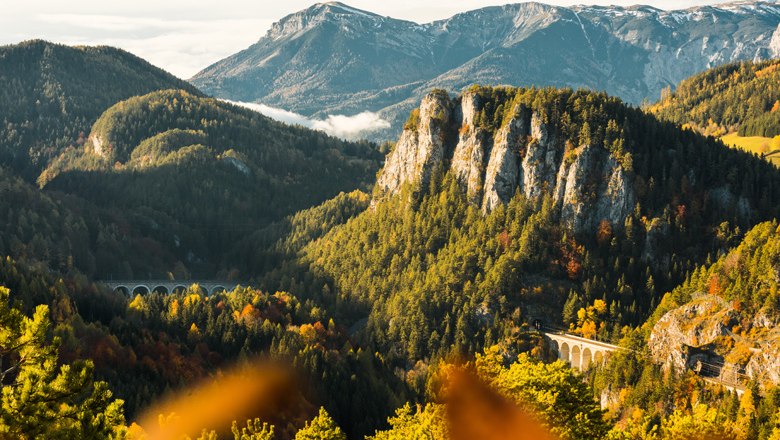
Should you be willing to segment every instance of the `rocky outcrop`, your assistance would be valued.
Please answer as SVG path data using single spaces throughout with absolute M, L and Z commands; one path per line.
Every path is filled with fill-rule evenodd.
M 655 324 L 648 342 L 654 360 L 667 367 L 682 371 L 686 369 L 697 369 L 700 361 L 710 365 L 699 373 L 706 376 L 717 376 L 726 381 L 735 382 L 744 382 L 748 377 L 763 383 L 780 383 L 780 331 L 775 322 L 761 311 L 750 325 L 750 331 L 732 332 L 732 327 L 745 322 L 745 317 L 729 303 L 716 296 L 701 294 L 689 302 L 668 312 Z
M 93 146 L 93 150 L 96 155 L 104 157 L 107 157 L 107 153 L 104 148 L 104 143 L 103 139 L 99 136 L 95 135 L 91 135 L 88 140 L 91 144 Z
M 462 96 L 461 105 L 457 107 L 455 114 L 455 120 L 460 122 L 459 138 L 454 150 L 451 167 L 458 179 L 466 185 L 468 197 L 472 202 L 477 203 L 481 201 L 484 184 L 487 160 L 490 156 L 493 142 L 491 133 L 475 124 L 477 115 L 480 110 L 480 97 L 472 92 Z
M 571 165 L 567 166 L 565 160 L 559 170 L 554 198 L 556 205 L 560 210 L 562 223 L 573 230 L 594 230 L 603 219 L 614 225 L 621 225 L 626 216 L 631 212 L 636 201 L 628 174 L 623 168 L 605 149 L 586 145 L 574 151 Z
M 767 338 L 760 344 L 760 348 L 755 350 L 749 361 L 745 367 L 745 374 L 750 377 L 762 382 L 768 382 L 780 384 L 780 329 L 776 329 L 771 333 L 772 337 Z
M 529 199 L 538 202 L 546 195 L 551 195 L 563 224 L 576 232 L 591 230 L 604 220 L 619 228 L 633 209 L 636 201 L 632 185 L 633 176 L 602 146 L 583 145 L 564 155 L 565 139 L 559 134 L 554 121 L 546 122 L 540 114 L 518 103 L 508 117 L 486 124 L 484 110 L 486 104 L 479 92 L 469 91 L 453 103 L 441 92 L 430 94 L 423 99 L 419 112 L 419 120 L 408 124 L 378 177 L 377 187 L 381 196 L 396 194 L 404 183 L 427 183 L 431 172 L 439 166 L 447 167 L 463 185 L 471 202 L 487 213 L 509 201 L 518 190 Z M 457 137 L 447 135 L 458 131 Z
M 654 359 L 665 366 L 673 368 L 679 371 L 694 367 L 695 359 L 690 355 L 702 351 L 689 349 L 694 348 L 701 348 L 714 343 L 720 337 L 729 337 L 730 331 L 726 325 L 734 318 L 735 313 L 733 309 L 725 306 L 719 298 L 707 295 L 694 300 L 665 314 L 655 325 L 648 342 L 648 346 Z M 712 356 L 719 356 L 714 351 Z
M 541 120 L 538 114 L 534 113 L 531 119 L 531 139 L 527 146 L 525 156 L 522 162 L 522 170 L 521 189 L 526 196 L 533 199 L 540 197 L 543 193 L 554 188 L 556 183 L 556 176 L 561 163 L 562 150 L 556 141 L 555 133 L 545 124 Z
M 484 190 L 484 199 L 482 203 L 483 211 L 489 212 L 501 204 L 506 203 L 510 200 L 519 184 L 522 171 L 520 167 L 520 151 L 525 149 L 530 133 L 530 111 L 525 108 L 515 108 L 514 112 L 517 116 L 513 118 L 497 133 L 486 171 Z
M 430 93 L 423 99 L 419 111 L 419 116 L 409 127 L 405 128 L 394 149 L 387 158 L 386 163 L 377 180 L 377 185 L 382 193 L 389 194 L 397 192 L 403 184 L 415 182 L 426 185 L 432 172 L 443 164 L 447 146 L 445 145 L 447 124 L 451 117 L 452 103 L 447 95 L 443 93 Z

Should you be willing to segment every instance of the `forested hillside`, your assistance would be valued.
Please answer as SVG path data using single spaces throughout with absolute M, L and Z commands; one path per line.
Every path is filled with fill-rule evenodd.
M 0 261 L 0 278 L 10 290 L 10 300 L 0 287 L 0 328 L 6 331 L 8 309 L 16 303 L 28 316 L 40 303 L 49 306 L 39 319 L 51 319 L 50 330 L 60 343 L 52 355 L 67 364 L 86 360 L 97 378 L 107 382 L 114 395 L 124 401 L 124 412 L 131 421 L 155 398 L 160 398 L 165 390 L 176 389 L 212 374 L 219 368 L 229 367 L 237 358 L 247 359 L 265 353 L 286 361 L 300 369 L 311 386 L 300 388 L 302 402 L 287 420 L 278 419 L 276 433 L 282 438 L 291 438 L 314 414 L 312 405 L 324 405 L 350 435 L 361 436 L 383 424 L 386 415 L 405 400 L 404 387 L 377 355 L 353 349 L 345 328 L 337 324 L 319 309 L 301 304 L 293 295 L 285 292 L 267 293 L 249 288 L 239 288 L 232 292 L 206 297 L 197 292 L 197 285 L 186 292 L 173 295 L 154 294 L 129 300 L 105 291 L 82 278 L 57 279 L 44 269 L 36 269 L 8 258 Z M 25 422 L 34 423 L 37 417 L 45 417 L 45 412 L 35 412 L 25 401 L 10 402 L 4 392 L 3 403 L 31 409 L 25 416 Z M 73 435 L 80 438 L 86 434 L 76 428 Z M 54 392 L 52 402 L 65 401 Z M 5 432 L 3 422 L 10 422 L 0 418 L 0 432 Z M 358 400 L 340 398 L 347 395 L 355 396 Z M 59 409 L 64 417 L 68 410 Z M 44 336 L 37 343 L 46 342 Z
M 395 169 L 391 158 L 379 177 L 412 169 L 410 176 L 390 193 L 377 189 L 372 207 L 303 247 L 289 243 L 282 267 L 260 278 L 261 284 L 276 289 L 288 289 L 327 305 L 343 322 L 354 323 L 362 338 L 403 368 L 457 354 L 475 353 L 497 342 L 516 352 L 524 343 L 522 325 L 539 317 L 550 325 L 566 325 L 585 335 L 617 340 L 621 326 L 643 324 L 664 293 L 679 284 L 696 265 L 725 250 L 754 222 L 777 216 L 780 178 L 772 166 L 748 154 L 728 149 L 719 143 L 655 119 L 605 96 L 593 93 L 550 90 L 478 88 L 451 102 L 441 91 L 428 96 L 419 113 L 412 116 L 404 134 L 389 157 L 430 157 L 429 162 L 407 162 Z M 515 188 L 510 187 L 510 198 L 486 212 L 481 197 L 472 197 L 474 174 L 460 175 L 459 151 L 466 148 L 486 153 L 470 167 L 489 174 L 494 154 L 518 155 Z M 595 222 L 582 222 L 577 219 L 601 214 L 588 210 L 610 195 L 597 185 L 610 179 L 597 177 L 603 168 L 594 161 L 589 169 L 578 156 L 616 155 L 610 167 L 621 167 L 626 190 L 621 195 L 635 200 L 625 218 L 597 217 Z M 549 179 L 569 175 L 584 192 L 577 196 L 558 198 L 560 182 L 543 180 L 527 185 L 538 165 L 552 162 L 569 171 L 544 171 Z M 536 121 L 537 128 L 506 145 L 503 139 L 514 118 Z M 476 115 L 469 125 L 458 119 L 460 115 Z
M 659 102 L 650 106 L 648 110 L 662 119 L 691 126 L 707 134 L 718 137 L 730 132 L 738 132 L 740 136 L 758 136 L 771 138 L 780 134 L 780 60 L 771 60 L 762 62 L 744 62 L 729 64 L 705 71 L 681 82 L 672 93 L 666 93 Z
M 23 374 L 3 377 L 4 391 L 32 385 L 40 391 L 32 401 L 4 392 L 3 406 L 12 412 L 0 414 L 0 435 L 24 436 L 34 428 L 44 437 L 67 435 L 76 438 L 133 437 L 135 428 L 122 426 L 164 393 L 213 375 L 237 361 L 265 354 L 296 366 L 307 382 L 291 413 L 272 420 L 277 438 L 293 438 L 298 430 L 317 432 L 319 425 L 335 418 L 349 436 L 361 437 L 384 423 L 388 414 L 407 399 L 406 387 L 375 354 L 354 349 L 346 327 L 336 324 L 320 305 L 281 291 L 273 294 L 246 288 L 207 298 L 196 287 L 174 296 L 156 295 L 126 299 L 87 280 L 113 277 L 249 277 L 236 249 L 247 234 L 348 190 L 369 189 L 381 156 L 373 144 L 344 142 L 310 130 L 283 125 L 251 111 L 203 97 L 194 88 L 165 74 L 146 76 L 133 70 L 135 63 L 155 69 L 123 52 L 107 48 L 71 48 L 35 42 L 7 48 L 11 68 L 0 70 L 7 78 L 5 94 L 10 104 L 3 136 L 32 150 L 48 144 L 41 162 L 6 162 L 0 169 L 0 285 L 10 288 L 10 297 L 2 295 L 2 325 L 14 327 L 9 337 L 25 338 L 25 328 L 37 333 L 21 352 L 3 344 L 3 355 L 15 360 L 32 350 L 41 354 L 20 368 Z M 19 110 L 20 126 L 9 125 L 26 98 L 43 103 L 41 84 L 23 85 L 35 78 L 35 49 L 45 70 L 46 98 L 58 102 L 35 114 Z M 245 432 L 265 432 L 263 427 L 238 418 Z M 104 68 L 79 59 L 84 54 L 110 65 Z M 328 409 L 302 430 L 321 404 Z M 335 396 L 363 394 L 359 404 Z M 29 323 L 14 311 L 17 306 L 24 315 L 36 314 Z M 124 100 L 132 96 L 171 87 L 177 88 Z M 44 166 L 37 187 L 30 182 Z M 75 377 L 57 367 L 69 364 Z M 275 241 L 284 236 L 283 230 L 272 232 Z M 99 70 L 90 78 L 81 69 Z M 266 248 L 257 248 L 251 255 L 262 255 Z M 46 388 L 45 381 L 53 381 L 56 388 Z M 88 395 L 95 378 L 94 396 Z M 39 395 L 46 403 L 34 404 Z
M 2 129 L 0 133 L 0 164 L 12 166 L 15 171 L 28 179 L 32 178 L 66 147 L 84 143 L 95 120 L 108 108 L 119 101 L 156 90 L 175 88 L 187 90 L 191 93 L 199 93 L 194 87 L 128 52 L 109 47 L 72 47 L 36 40 L 0 48 L 0 108 L 2 112 Z
M 581 90 L 472 86 L 453 98 L 445 90 L 431 90 L 411 114 L 384 161 L 376 144 L 338 140 L 319 132 L 275 122 L 255 112 L 208 97 L 122 52 L 104 48 L 70 48 L 36 42 L 0 49 L 0 75 L 9 75 L 0 97 L 13 105 L 0 132 L 9 157 L 0 171 L 0 438 L 80 438 L 145 439 L 194 418 L 193 428 L 176 434 L 205 440 L 482 438 L 523 428 L 542 436 L 548 431 L 562 439 L 653 439 L 713 435 L 742 440 L 780 439 L 780 292 L 780 171 L 755 155 L 732 149 L 701 132 L 772 127 L 777 63 L 729 65 L 690 80 L 647 113 L 605 94 Z M 620 345 L 602 366 L 579 373 L 558 358 L 539 329 L 562 328 L 571 333 Z M 124 296 L 95 281 L 112 278 L 190 279 L 216 277 L 245 283 L 234 290 L 205 296 L 196 284 L 181 292 Z M 171 411 L 177 392 L 208 411 Z M 719 380 L 740 386 L 741 398 L 711 384 Z M 79 69 L 98 68 L 101 62 L 112 65 L 91 77 Z M 268 384 L 262 399 L 241 399 Z M 41 109 L 25 113 L 28 99 Z
M 176 273 L 177 259 L 171 250 L 171 238 L 167 231 L 157 228 L 144 216 L 148 211 L 141 208 L 134 212 L 124 212 L 102 209 L 82 199 L 58 193 L 43 192 L 36 186 L 0 166 L 0 254 L 29 262 L 40 262 L 50 270 L 65 274 L 84 274 L 88 276 L 116 273 L 131 273 L 133 267 L 141 274 L 156 273 L 163 267 Z
M 612 358 L 603 369 L 589 372 L 589 381 L 606 404 L 609 416 L 616 420 L 616 427 L 633 438 L 668 438 L 673 431 L 719 436 L 728 439 L 776 439 L 780 432 L 780 381 L 778 361 L 780 357 L 780 299 L 777 293 L 780 231 L 777 221 L 760 223 L 747 233 L 741 243 L 711 263 L 702 264 L 690 272 L 685 281 L 666 294 L 649 319 L 639 328 L 632 330 L 624 329 L 621 345 L 632 349 Z M 741 396 L 708 385 L 701 378 L 717 383 L 743 384 L 744 392 Z
M 69 148 L 42 173 L 39 181 L 46 191 L 56 191 L 86 200 L 98 207 L 133 218 L 150 228 L 162 230 L 168 238 L 163 248 L 177 256 L 179 268 L 186 273 L 212 274 L 219 272 L 226 277 L 241 261 L 228 259 L 244 236 L 297 211 L 319 203 L 344 191 L 367 187 L 378 166 L 380 155 L 373 144 L 345 142 L 315 131 L 283 125 L 254 112 L 212 99 L 202 98 L 184 91 L 159 91 L 121 102 L 107 110 L 96 122 L 84 146 Z M 131 267 L 117 267 L 101 276 L 129 277 L 145 272 Z M 155 271 L 158 276 L 174 268 Z
M 780 321 L 780 294 L 778 290 L 778 270 L 780 266 L 780 230 L 776 221 L 758 225 L 750 231 L 740 245 L 721 257 L 713 265 L 698 267 L 684 283 L 666 296 L 646 325 L 654 325 L 649 348 L 660 361 L 682 368 L 693 365 L 698 361 L 723 365 L 719 373 L 730 379 L 747 376 L 763 382 L 780 382 L 780 332 L 776 326 Z M 691 327 L 699 328 L 700 337 L 691 339 Z M 686 355 L 681 346 L 690 346 L 696 348 Z

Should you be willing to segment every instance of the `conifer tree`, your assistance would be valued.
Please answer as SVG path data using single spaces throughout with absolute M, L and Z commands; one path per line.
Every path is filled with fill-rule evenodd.
M 77 438 L 106 439 L 119 437 L 124 430 L 123 401 L 111 399 L 112 395 L 105 382 L 93 382 L 92 375 L 93 366 L 89 361 L 57 366 L 58 338 L 49 344 L 47 337 L 50 325 L 48 306 L 38 305 L 31 319 L 9 304 L 10 291 L 0 285 L 0 380 L 2 387 L 0 414 L 0 438 L 37 439 L 72 439 Z
M 296 433 L 295 440 L 346 440 L 346 436 L 338 425 L 332 419 L 323 407 L 320 407 L 319 414 Z

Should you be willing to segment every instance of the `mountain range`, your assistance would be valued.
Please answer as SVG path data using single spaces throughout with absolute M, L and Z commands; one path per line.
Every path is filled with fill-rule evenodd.
M 780 5 L 761 1 L 729 3 L 668 12 L 648 6 L 619 7 L 577 6 L 568 8 L 534 3 L 525 3 L 483 8 L 458 14 L 448 19 L 422 24 L 385 17 L 335 2 L 317 4 L 280 20 L 254 45 L 203 70 L 190 80 L 203 92 L 230 100 L 256 102 L 316 117 L 374 111 L 391 122 L 392 128 L 371 135 L 378 139 L 395 138 L 406 115 L 431 88 L 441 88 L 454 93 L 471 84 L 572 87 L 602 90 L 633 104 L 657 99 L 663 90 L 700 71 L 735 60 L 758 60 L 780 55 Z

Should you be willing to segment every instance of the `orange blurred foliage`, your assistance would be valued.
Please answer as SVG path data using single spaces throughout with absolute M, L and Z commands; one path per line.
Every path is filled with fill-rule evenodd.
M 230 427 L 234 419 L 240 422 L 253 418 L 268 420 L 278 419 L 282 415 L 298 414 L 301 420 L 306 420 L 308 415 L 312 410 L 301 396 L 299 383 L 289 367 L 263 362 L 256 362 L 233 370 L 172 395 L 145 411 L 133 428 L 135 439 L 156 440 L 180 439 L 184 436 L 196 437 L 203 429 L 214 430 L 218 432 L 230 432 Z
M 446 406 L 451 440 L 556 440 L 531 413 L 521 408 L 488 386 L 472 372 L 457 369 L 449 374 L 446 396 Z

